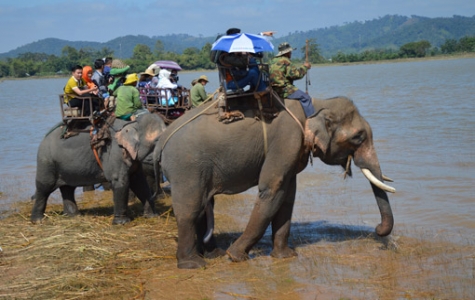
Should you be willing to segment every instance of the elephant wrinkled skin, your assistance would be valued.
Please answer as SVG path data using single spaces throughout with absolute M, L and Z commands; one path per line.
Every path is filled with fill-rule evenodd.
M 43 217 L 49 195 L 59 187 L 63 200 L 64 214 L 72 216 L 79 214 L 74 195 L 75 188 L 109 181 L 113 192 L 114 214 L 113 224 L 122 224 L 130 221 L 127 210 L 129 187 L 144 205 L 144 215 L 154 215 L 154 203 L 142 169 L 141 161 L 152 152 L 161 134 L 166 128 L 163 119 L 153 114 L 146 114 L 141 116 L 134 123 L 116 119 L 109 129 L 111 140 L 102 149 L 100 158 L 103 170 L 99 165 L 91 148 L 89 132 L 82 132 L 75 136 L 65 139 L 61 138 L 63 128 L 58 127 L 45 136 L 39 147 L 37 157 L 36 188 L 31 218 L 32 222 L 40 222 Z
M 248 253 L 264 234 L 267 227 L 271 223 L 273 245 L 272 256 L 281 258 L 295 256 L 296 252 L 288 246 L 292 214 L 297 186 L 296 175 L 306 167 L 310 154 L 321 159 L 325 164 L 342 166 L 351 176 L 350 159 L 360 168 L 369 170 L 381 185 L 371 185 L 381 213 L 382 222 L 376 229 L 377 234 L 383 236 L 390 234 L 393 226 L 393 217 L 387 194 L 381 187 L 391 189 L 383 184 L 383 177 L 373 144 L 371 128 L 351 101 L 343 96 L 324 100 L 312 99 L 317 114 L 306 120 L 300 103 L 294 100 L 285 100 L 285 105 L 295 116 L 299 123 L 287 112 L 282 109 L 275 119 L 265 122 L 265 131 L 261 121 L 248 111 L 245 119 L 229 124 L 218 123 L 216 109 L 207 109 L 212 103 L 193 110 L 170 125 L 161 138 L 154 152 L 154 161 L 157 166 L 159 161 L 165 175 L 171 183 L 172 203 L 178 226 L 177 264 L 179 268 L 198 268 L 206 265 L 203 256 L 223 254 L 222 250 L 218 249 L 214 236 L 203 241 L 210 231 L 213 223 L 205 218 L 213 213 L 205 213 L 213 207 L 215 194 L 237 194 L 257 185 L 258 193 L 250 219 L 243 233 L 229 248 L 226 252 L 233 262 L 248 259 Z M 303 131 L 306 121 L 312 132 L 309 146 L 305 142 Z

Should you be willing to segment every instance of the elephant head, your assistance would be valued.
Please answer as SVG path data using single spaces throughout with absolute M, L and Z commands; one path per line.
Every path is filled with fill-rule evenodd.
M 160 117 L 155 114 L 143 114 L 138 117 L 136 121 L 127 124 L 119 131 L 115 135 L 116 141 L 126 152 L 128 159 L 142 161 L 149 154 L 153 151 L 154 147 L 157 142 L 160 135 L 165 129 L 165 124 Z
M 318 108 L 316 114 L 307 120 L 307 126 L 315 135 L 313 146 L 311 150 L 314 157 L 319 157 L 325 164 L 332 165 L 341 165 L 345 170 L 345 175 L 351 176 L 351 159 L 361 169 L 363 173 L 370 182 L 381 213 L 382 221 L 376 228 L 376 233 L 381 236 L 385 236 L 391 233 L 394 221 L 391 209 L 386 192 L 390 192 L 394 193 L 395 189 L 383 183 L 384 179 L 391 181 L 382 174 L 376 152 L 374 148 L 371 128 L 364 118 L 361 116 L 351 100 L 343 97 L 338 97 L 325 100 L 314 100 L 314 105 Z

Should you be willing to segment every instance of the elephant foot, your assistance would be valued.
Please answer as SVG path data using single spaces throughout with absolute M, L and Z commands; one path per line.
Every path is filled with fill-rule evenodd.
M 209 251 L 205 251 L 204 257 L 210 259 L 212 259 L 224 256 L 226 255 L 226 251 L 224 249 L 218 248 L 213 249 L 215 250 Z
M 114 216 L 114 218 L 112 222 L 113 225 L 122 225 L 131 222 L 132 219 L 130 217 L 126 216 Z
M 298 256 L 297 252 L 293 249 L 289 247 L 287 247 L 283 249 L 273 249 L 270 255 L 275 258 L 288 258 Z
M 205 261 L 202 257 L 198 256 L 193 256 L 185 259 L 178 259 L 177 266 L 180 269 L 195 269 L 202 268 L 206 266 L 206 262 Z
M 226 252 L 226 253 L 233 262 L 241 262 L 249 259 L 250 258 L 247 252 L 237 251 L 232 245 Z
M 154 207 L 148 202 L 146 202 L 146 204 L 144 206 L 144 210 L 143 215 L 145 218 L 149 218 L 158 217 L 159 215 L 156 211 Z
M 76 203 L 73 201 L 69 201 L 63 200 L 63 211 L 64 215 L 72 217 L 76 216 L 80 214 Z
M 144 218 L 153 218 L 161 216 L 157 213 L 153 212 L 144 212 L 143 215 Z
M 36 216 L 32 215 L 30 219 L 30 221 L 34 224 L 41 224 L 43 219 L 43 218 L 42 214 L 41 216 Z
M 71 217 L 75 217 L 81 214 L 79 212 L 77 209 L 76 211 L 72 210 L 64 210 L 64 212 L 63 212 L 65 216 Z

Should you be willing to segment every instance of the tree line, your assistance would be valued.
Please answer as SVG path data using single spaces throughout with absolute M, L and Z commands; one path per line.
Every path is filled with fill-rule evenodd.
M 404 58 L 415 58 L 431 56 L 443 55 L 461 53 L 475 52 L 475 36 L 468 36 L 460 39 L 458 41 L 454 39 L 447 39 L 444 44 L 442 44 L 440 48 L 436 47 L 432 47 L 431 43 L 425 40 L 403 44 L 399 49 L 382 49 L 366 50 L 359 53 L 354 53 L 346 54 L 339 52 L 330 58 L 332 62 L 337 63 L 358 62 L 399 59 Z
M 33 76 L 49 76 L 54 75 L 69 74 L 71 67 L 78 64 L 84 66 L 88 65 L 93 66 L 95 60 L 99 58 L 110 57 L 115 57 L 114 51 L 109 48 L 105 47 L 98 51 L 91 48 L 82 48 L 78 50 L 70 46 L 64 46 L 60 56 L 29 52 L 20 54 L 15 58 L 8 58 L 0 62 L 0 77 L 14 77 L 19 78 Z M 180 54 L 164 50 L 163 43 L 159 40 L 152 51 L 147 45 L 137 44 L 134 48 L 132 57 L 125 59 L 121 59 L 124 63 L 130 66 L 130 72 L 143 72 L 149 65 L 158 60 L 170 60 L 175 61 L 185 70 L 210 69 L 215 69 L 215 64 L 209 60 L 211 44 L 207 43 L 200 49 L 194 47 L 186 48 L 182 54 Z
M 312 63 L 341 63 L 421 57 L 470 52 L 475 52 L 475 36 L 467 36 L 457 40 L 448 38 L 440 48 L 432 47 L 430 43 L 425 40 L 404 44 L 398 49 L 382 49 L 366 50 L 359 53 L 353 53 L 347 54 L 340 52 L 332 56 L 330 60 L 324 58 L 321 54 L 320 48 L 315 39 L 309 39 L 308 46 L 303 46 L 300 50 L 302 54 L 302 60 L 307 60 Z M 93 66 L 93 62 L 98 58 L 109 57 L 114 57 L 114 52 L 109 48 L 105 47 L 100 50 L 95 50 L 91 48 L 82 48 L 78 50 L 70 46 L 65 46 L 62 50 L 60 56 L 29 52 L 20 54 L 15 58 L 8 58 L 0 63 L 0 77 L 9 77 L 48 76 L 62 74 L 69 74 L 71 67 L 76 64 Z M 153 62 L 159 60 L 170 60 L 175 61 L 185 70 L 193 70 L 202 69 L 213 70 L 216 66 L 210 59 L 211 44 L 207 43 L 200 49 L 193 47 L 187 48 L 180 54 L 164 50 L 163 42 L 158 40 L 152 50 L 148 45 L 140 44 L 135 45 L 132 56 L 122 61 L 130 66 L 130 72 L 142 72 Z M 272 54 L 266 53 L 263 60 L 267 62 L 272 58 Z

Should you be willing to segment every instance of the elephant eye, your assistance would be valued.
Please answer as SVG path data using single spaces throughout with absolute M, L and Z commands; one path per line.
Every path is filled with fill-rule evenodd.
M 360 131 L 354 135 L 351 139 L 351 143 L 355 145 L 359 145 L 362 144 L 366 137 L 364 131 Z

